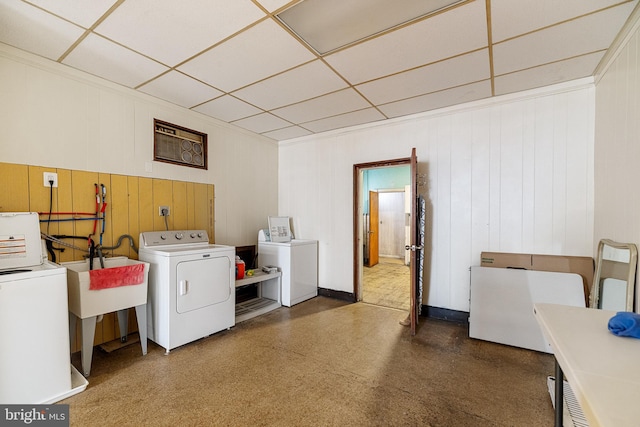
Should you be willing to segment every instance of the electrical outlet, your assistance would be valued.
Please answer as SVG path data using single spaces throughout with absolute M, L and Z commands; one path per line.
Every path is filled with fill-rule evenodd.
M 57 188 L 58 186 L 58 177 L 57 173 L 53 172 L 45 172 L 43 173 L 44 179 L 43 178 L 44 183 L 44 187 L 51 187 L 51 185 L 50 181 L 53 181 L 53 187 Z
M 168 206 L 159 206 L 159 216 L 169 216 L 170 214 L 170 207 Z

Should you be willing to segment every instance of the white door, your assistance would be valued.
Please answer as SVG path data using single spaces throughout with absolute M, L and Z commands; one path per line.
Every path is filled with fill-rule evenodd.
M 223 257 L 206 258 L 179 262 L 177 265 L 176 301 L 177 301 L 176 309 L 178 313 L 184 313 L 207 306 L 220 303 L 228 300 L 231 296 L 231 287 L 229 281 L 230 260 L 227 256 Z

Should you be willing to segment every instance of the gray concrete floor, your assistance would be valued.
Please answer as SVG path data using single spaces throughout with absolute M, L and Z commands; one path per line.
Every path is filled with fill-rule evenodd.
M 289 308 L 284 307 L 237 325 L 233 328 L 173 350 L 166 356 L 162 348 L 149 341 L 149 353 L 142 357 L 139 343 L 108 353 L 95 348 L 88 388 L 62 402 L 70 405 L 71 426 L 395 426 L 553 426 L 553 410 L 546 387 L 546 376 L 553 373 L 553 359 L 551 355 L 470 339 L 466 325 L 422 318 L 416 337 L 411 337 L 408 329 L 398 324 L 407 314 L 403 311 L 362 303 L 351 304 L 324 297 L 318 297 Z M 72 359 L 75 366 L 80 366 L 77 352 Z

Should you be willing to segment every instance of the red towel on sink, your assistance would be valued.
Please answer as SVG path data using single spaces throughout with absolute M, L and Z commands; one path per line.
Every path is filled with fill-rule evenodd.
M 112 288 L 123 286 L 136 285 L 144 282 L 144 270 L 145 264 L 140 263 L 131 265 L 93 270 L 89 271 L 90 280 L 89 289 L 92 290 L 96 290 Z

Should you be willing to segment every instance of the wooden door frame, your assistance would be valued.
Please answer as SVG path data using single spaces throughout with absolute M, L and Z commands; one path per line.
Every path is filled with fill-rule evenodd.
M 361 242 L 359 234 L 359 224 L 361 220 L 358 210 L 359 201 L 362 196 L 359 184 L 359 177 L 360 173 L 367 169 L 373 169 L 381 167 L 402 166 L 411 166 L 411 157 L 402 158 L 364 163 L 354 164 L 353 171 L 353 261 L 353 300 L 357 303 L 362 285 L 360 279 L 359 270 L 363 260 L 359 255 L 362 251 L 361 246 Z

